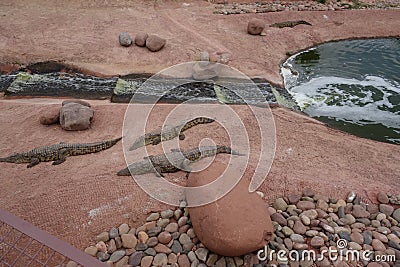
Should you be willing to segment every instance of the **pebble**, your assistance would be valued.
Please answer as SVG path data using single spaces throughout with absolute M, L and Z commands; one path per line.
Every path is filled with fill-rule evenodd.
M 91 246 L 87 247 L 84 251 L 85 253 L 90 255 L 94 257 L 97 255 L 98 249 L 96 246 Z
M 146 244 L 150 247 L 153 247 L 158 244 L 158 238 L 156 237 L 151 237 L 147 240 Z
M 355 199 L 357 195 L 356 194 L 354 191 L 350 191 L 352 192 L 349 192 L 346 198 L 346 200 L 348 203 L 352 203 Z
M 149 229 L 147 233 L 149 237 L 157 236 L 162 230 L 162 228 L 160 227 L 156 227 L 158 226 L 154 227 L 150 229 Z
M 364 238 L 362 234 L 355 232 L 354 232 L 350 234 L 350 237 L 351 241 L 361 245 L 364 243 Z
M 109 259 L 111 261 L 114 263 L 118 261 L 124 257 L 126 253 L 125 250 L 118 250 L 111 254 L 111 255 Z
M 386 243 L 388 242 L 388 238 L 385 235 L 378 232 L 374 232 L 376 231 L 372 232 L 373 239 L 374 238 L 380 240 L 382 242 Z
M 381 203 L 383 204 L 387 204 L 389 203 L 389 199 L 386 193 L 382 192 L 379 192 L 377 196 L 377 200 Z
M 296 234 L 292 234 L 290 237 L 291 240 L 296 243 L 304 243 L 305 241 L 304 237 L 302 235 Z
M 101 241 L 106 242 L 110 239 L 109 234 L 108 232 L 103 232 L 96 237 L 96 242 L 100 242 Z
M 215 266 L 218 267 L 226 267 L 226 262 L 225 257 L 221 257 L 216 263 Z
M 276 222 L 280 225 L 283 226 L 287 226 L 287 221 L 283 216 L 281 213 L 275 212 L 277 213 L 275 213 L 271 215 L 271 219 Z
M 179 219 L 182 215 L 182 210 L 180 209 L 176 209 L 174 212 L 174 218 L 175 220 L 179 220 Z
M 379 240 L 377 239 L 373 239 L 372 242 L 372 244 L 371 244 L 374 250 L 378 251 L 382 251 L 386 250 L 386 248 L 384 244 Z
M 134 252 L 129 258 L 129 259 L 128 263 L 133 266 L 137 266 L 140 265 L 142 259 L 144 255 L 144 253 L 140 251 L 141 252 Z
M 304 211 L 307 210 L 315 209 L 315 203 L 311 201 L 304 201 L 302 200 L 298 202 L 296 206 L 300 209 Z
M 167 41 L 163 38 L 157 35 L 153 34 L 149 36 L 148 37 L 146 40 L 146 47 L 152 52 L 156 52 L 160 50 L 165 46 Z
M 136 33 L 135 39 L 135 43 L 137 46 L 144 47 L 146 45 L 146 41 L 148 37 L 148 34 L 146 33 L 138 33 L 137 35 Z
M 185 254 L 180 254 L 182 255 L 179 255 L 178 259 L 178 263 L 179 267 L 188 267 L 190 266 L 190 262 L 188 258 Z
M 277 210 L 284 211 L 287 209 L 288 205 L 283 198 L 278 198 L 278 200 L 277 198 L 273 204 L 273 208 Z
M 295 222 L 293 227 L 293 231 L 297 234 L 305 234 L 307 230 L 306 226 L 299 220 L 298 220 L 296 221 Z
M 158 213 L 151 213 L 146 219 L 147 222 L 156 221 L 160 218 L 160 214 Z
M 178 230 L 178 224 L 174 222 L 173 223 L 169 223 L 165 228 L 165 232 L 166 231 L 171 233 L 179 231 Z
M 302 215 L 307 216 L 310 220 L 314 220 L 314 219 L 318 218 L 318 213 L 315 209 L 311 209 L 309 210 L 303 211 L 300 216 Z
M 289 204 L 297 204 L 298 200 L 299 202 L 301 197 L 299 194 L 292 193 L 287 196 Z
M 315 236 L 311 239 L 310 244 L 313 247 L 319 248 L 323 246 L 324 244 L 324 240 L 323 238 L 318 236 Z
M 183 250 L 182 245 L 176 240 L 174 240 L 172 245 L 171 248 L 172 251 L 177 254 L 181 253 Z
M 381 212 L 387 216 L 391 216 L 394 210 L 394 207 L 390 205 L 384 204 L 380 204 L 379 207 L 379 211 Z
M 167 265 L 168 261 L 168 259 L 167 255 L 163 253 L 160 253 L 156 255 L 153 260 L 153 265 L 156 266 L 160 266 Z
M 101 241 L 96 244 L 96 249 L 97 247 L 98 251 L 103 252 L 107 252 L 107 247 L 105 243 L 103 242 L 105 241 Z
M 157 244 L 154 248 L 154 250 L 158 253 L 163 253 L 168 254 L 172 252 L 172 250 L 165 245 L 163 244 L 158 243 L 160 244 Z
M 122 234 L 121 237 L 122 242 L 122 246 L 126 248 L 132 248 L 136 247 L 138 241 L 134 234 Z
M 157 253 L 154 248 L 149 248 L 145 250 L 144 253 L 149 256 L 155 256 Z
M 309 224 L 310 226 L 311 220 L 308 216 L 307 216 L 303 214 L 304 215 L 300 215 L 300 218 L 303 224 L 308 226 Z
M 352 215 L 356 218 L 366 218 L 370 216 L 370 214 L 365 208 L 360 205 L 355 205 L 353 206 Z
M 209 266 L 213 266 L 215 264 L 218 259 L 218 255 L 213 253 L 211 253 L 206 262 L 206 265 Z M 243 262 L 242 263 L 243 265 Z
M 204 248 L 200 248 L 196 250 L 195 253 L 198 259 L 204 262 L 206 261 L 208 253 L 209 253 L 208 249 Z
M 178 260 L 178 258 L 177 254 L 173 253 L 170 253 L 168 256 L 168 264 L 176 264 Z
M 123 46 L 127 47 L 131 45 L 132 44 L 132 40 L 129 34 L 125 32 L 121 32 L 119 35 L 119 42 L 121 46 Z
M 146 256 L 144 257 L 143 257 L 141 261 L 141 265 L 139 266 L 144 267 L 150 267 L 153 261 L 153 256 Z
M 168 219 L 159 219 L 157 222 L 157 226 L 163 228 L 169 224 L 170 220 Z
M 118 237 L 119 235 L 118 229 L 115 227 L 114 227 L 110 229 L 109 234 L 109 238 L 112 239 Z

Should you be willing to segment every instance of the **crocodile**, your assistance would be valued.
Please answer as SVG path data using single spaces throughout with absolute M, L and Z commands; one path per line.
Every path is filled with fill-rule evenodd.
M 4 162 L 20 164 L 29 163 L 26 168 L 30 168 L 42 162 L 53 161 L 52 165 L 57 165 L 63 163 L 66 159 L 66 157 L 71 156 L 83 155 L 86 154 L 99 152 L 107 149 L 113 146 L 123 137 L 115 139 L 90 143 L 70 144 L 61 142 L 61 143 L 51 145 L 42 147 L 35 148 L 28 152 L 18 153 L 9 156 L 4 158 L 0 158 L 0 162 Z
M 292 27 L 292 28 L 296 26 L 301 24 L 308 25 L 312 26 L 312 24 L 306 21 L 302 20 L 298 20 L 294 21 L 288 21 L 276 23 L 270 25 L 270 27 L 284 28 L 285 27 Z
M 197 117 L 185 123 L 181 123 L 175 126 L 167 126 L 163 128 L 159 128 L 151 132 L 145 134 L 145 135 L 138 138 L 128 150 L 131 151 L 139 148 L 143 146 L 152 145 L 156 145 L 164 141 L 170 140 L 176 138 L 174 137 L 179 137 L 180 140 L 184 140 L 185 136 L 183 132 L 199 124 L 205 124 L 214 122 L 216 120 L 210 118 L 202 117 Z
M 163 173 L 173 173 L 182 170 L 186 171 L 188 176 L 190 172 L 190 164 L 207 157 L 213 156 L 220 153 L 223 153 L 241 156 L 245 155 L 231 149 L 230 147 L 218 145 L 219 146 L 203 146 L 184 151 L 180 151 L 179 149 L 172 149 L 170 153 L 155 155 L 151 155 L 146 157 L 141 161 L 133 163 L 118 172 L 117 175 L 121 176 L 140 175 L 148 173 L 154 173 L 158 176 L 164 177 Z

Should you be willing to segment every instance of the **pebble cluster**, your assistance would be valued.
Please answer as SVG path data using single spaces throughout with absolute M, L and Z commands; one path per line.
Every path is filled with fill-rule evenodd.
M 227 15 L 232 14 L 259 13 L 286 11 L 323 11 L 334 10 L 357 9 L 378 8 L 382 9 L 393 8 L 400 8 L 400 2 L 396 0 L 388 0 L 384 1 L 379 1 L 371 3 L 364 3 L 361 1 L 328 1 L 327 3 L 323 3 L 315 1 L 292 1 L 288 2 L 282 1 L 246 3 L 218 4 L 214 13 Z
M 302 194 L 292 194 L 275 200 L 272 206 L 268 207 L 275 230 L 272 240 L 268 243 L 268 250 L 296 251 L 313 250 L 318 257 L 323 250 L 334 249 L 338 250 L 337 256 L 345 254 L 347 250 L 366 251 L 372 251 L 370 257 L 374 259 L 378 255 L 392 261 L 378 263 L 361 259 L 357 261 L 330 261 L 327 256 L 320 261 L 307 260 L 291 261 L 277 258 L 277 254 L 272 254 L 272 259 L 260 261 L 257 255 L 258 251 L 239 257 L 225 257 L 214 254 L 202 245 L 193 230 L 187 208 L 180 208 L 153 213 L 148 216 L 145 224 L 137 228 L 131 228 L 126 223 L 96 236 L 96 244 L 86 248 L 85 252 L 114 267 L 132 267 L 136 266 L 147 267 L 153 266 L 184 267 L 203 267 L 212 266 L 223 267 L 227 266 L 231 267 L 294 266 L 395 266 L 400 263 L 400 208 L 395 208 L 390 202 L 400 197 L 383 193 L 378 194 L 379 205 L 361 203 L 360 199 L 354 192 L 350 192 L 346 199 L 334 199 L 316 194 L 311 190 L 306 189 Z M 345 242 L 345 247 L 338 247 L 338 240 Z M 73 267 L 74 262 L 70 262 L 68 267 Z M 398 260 L 397 264 L 393 261 L 394 257 Z

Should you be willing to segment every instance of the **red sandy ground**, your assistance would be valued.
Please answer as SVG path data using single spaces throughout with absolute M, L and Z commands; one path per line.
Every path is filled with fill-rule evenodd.
M 169 66 L 196 58 L 200 51 L 206 50 L 211 53 L 224 52 L 229 54 L 230 64 L 250 76 L 262 76 L 275 83 L 282 83 L 278 66 L 285 58 L 285 53 L 301 50 L 321 42 L 356 37 L 400 36 L 400 10 L 367 10 L 316 12 L 289 12 L 225 16 L 212 14 L 214 6 L 206 2 L 190 2 L 189 7 L 183 7 L 181 1 L 166 4 L 150 1 L 121 1 L 109 5 L 104 1 L 3 1 L 0 13 L 0 62 L 10 64 L 24 64 L 47 60 L 64 61 L 106 75 L 123 74 L 137 72 L 155 72 Z M 66 162 L 57 167 L 45 162 L 29 170 L 23 165 L 0 163 L 0 207 L 81 248 L 87 246 L 102 231 L 125 222 L 135 225 L 140 224 L 148 212 L 167 207 L 150 198 L 128 177 L 119 177 L 114 174 L 125 165 L 121 142 L 110 149 L 100 153 L 68 158 Z M 354 190 L 366 200 L 374 202 L 376 194 L 379 190 L 395 193 L 400 191 L 400 146 L 392 145 L 359 138 L 329 128 L 311 118 L 280 108 L 273 108 L 277 133 L 277 150 L 271 171 L 261 188 L 269 200 L 287 193 L 310 187 L 319 193 L 335 197 L 344 197 L 348 191 Z M 107 101 L 90 101 L 95 111 L 95 119 L 91 129 L 83 132 L 65 132 L 57 126 L 42 126 L 38 121 L 41 114 L 60 107 L 61 99 L 8 99 L 3 96 L 0 100 L 0 156 L 28 150 L 34 147 L 61 142 L 91 142 L 120 136 L 126 105 L 111 104 Z M 159 53 L 150 53 L 146 49 L 133 46 L 127 49 L 119 46 L 117 37 L 122 30 L 133 34 L 140 31 L 158 34 L 168 39 L 168 45 Z M 313 27 L 301 26 L 290 29 L 266 28 L 266 36 L 250 36 L 245 32 L 248 19 L 254 17 L 261 18 L 268 24 L 285 20 L 304 19 L 312 23 Z M 188 131 L 186 145 L 196 144 L 196 138 L 207 132 L 207 126 L 202 125 Z M 166 114 L 172 106 L 159 104 L 159 115 Z M 153 125 L 162 125 L 160 117 Z M 181 172 L 170 177 L 181 177 Z M 210 134 L 218 139 L 216 132 Z

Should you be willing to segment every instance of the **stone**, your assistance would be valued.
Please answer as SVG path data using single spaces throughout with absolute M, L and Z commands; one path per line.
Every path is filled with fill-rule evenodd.
M 304 225 L 300 220 L 296 220 L 293 227 L 293 231 L 297 234 L 305 234 L 307 230 L 307 229 Z
M 209 204 L 197 207 L 189 207 L 191 221 L 195 232 L 198 238 L 204 246 L 215 253 L 225 256 L 239 256 L 259 249 L 264 247 L 272 237 L 274 230 L 269 213 L 264 201 L 255 192 L 249 193 L 249 181 L 253 174 L 250 172 L 245 172 L 243 176 L 233 189 L 222 198 Z M 220 176 L 226 169 L 226 165 L 222 162 L 214 161 L 211 166 L 199 172 L 193 173 L 188 177 L 187 186 L 192 187 L 200 187 L 211 182 Z M 186 197 L 189 204 L 193 202 L 195 197 L 187 193 Z M 210 194 L 211 197 L 216 193 L 208 190 L 202 194 Z
M 360 251 L 362 250 L 362 246 L 359 244 L 355 242 L 352 241 L 348 243 L 349 247 L 354 250 Z
M 124 257 L 117 262 L 116 262 L 114 266 L 117 267 L 123 267 L 127 265 L 129 260 L 129 256 L 124 256 Z
M 54 124 L 59 123 L 59 118 L 60 114 L 59 109 L 55 109 L 57 110 L 50 110 L 40 116 L 39 119 L 40 124 L 45 125 L 50 125 Z
M 154 227 L 148 230 L 147 234 L 149 237 L 153 237 L 158 235 L 162 230 L 162 228 L 157 226 L 155 227 Z
M 243 265 L 244 262 L 242 258 L 240 257 L 234 257 L 234 260 L 237 267 L 238 265 L 238 267 Z
M 73 261 L 69 261 L 66 266 L 67 267 L 76 267 L 79 265 L 77 263 Z
M 374 250 L 379 251 L 385 251 L 386 249 L 385 245 L 379 240 L 377 239 L 373 239 L 372 242 L 372 244 L 371 244 L 374 249 Z
M 128 263 L 133 266 L 137 266 L 140 265 L 142 259 L 144 255 L 144 253 L 140 251 L 136 252 L 134 252 L 129 258 L 129 259 Z
M 179 220 L 179 219 L 182 215 L 182 210 L 180 209 L 176 209 L 174 212 L 174 218 L 175 220 Z
M 364 243 L 364 238 L 362 234 L 357 232 L 354 232 L 350 234 L 350 237 L 351 241 L 361 245 Z
M 138 234 L 138 241 L 141 243 L 146 243 L 148 241 L 149 237 L 146 232 L 142 231 L 141 230 Z
M 157 221 L 157 226 L 161 227 L 162 228 L 163 228 L 169 224 L 170 220 L 169 219 L 165 219 L 161 218 Z
M 366 218 L 370 216 L 370 213 L 367 211 L 366 211 L 364 207 L 360 205 L 355 205 L 353 206 L 352 215 L 356 218 Z
M 188 221 L 188 217 L 186 216 L 181 217 L 178 221 L 178 226 L 181 227 L 185 225 L 186 225 L 187 221 Z
M 364 244 L 371 245 L 372 243 L 372 232 L 370 231 L 365 231 L 361 233 L 364 239 Z
M 356 194 L 354 191 L 350 191 L 347 195 L 346 200 L 346 202 L 351 203 L 354 201 L 357 195 Z
M 153 256 L 146 256 L 142 258 L 140 266 L 143 267 L 150 267 L 153 261 Z
M 163 253 L 160 253 L 156 255 L 153 260 L 153 265 L 156 266 L 160 266 L 167 265 L 168 261 L 168 259 L 167 255 Z
M 108 243 L 107 245 L 107 249 L 108 253 L 112 253 L 116 251 L 117 249 L 115 241 L 115 239 L 111 239 Z
M 316 204 L 316 208 L 319 209 L 324 210 L 322 211 L 327 211 L 329 207 L 329 205 L 325 200 L 319 199 Z
M 344 224 L 349 225 L 351 225 L 355 223 L 356 221 L 356 220 L 352 214 L 345 214 L 345 215 L 341 220 Z
M 192 75 L 193 79 L 198 80 L 203 80 L 210 79 L 214 78 L 218 76 L 219 65 L 216 64 L 212 62 L 208 62 L 206 65 L 205 62 L 200 62 L 195 63 L 192 68 Z
M 158 243 L 160 244 L 157 244 L 154 248 L 154 250 L 158 253 L 163 253 L 168 254 L 172 252 L 172 250 L 165 245 L 163 244 Z
M 379 211 L 381 212 L 387 216 L 391 216 L 394 210 L 394 207 L 390 205 L 384 204 L 380 204 L 379 207 Z
M 135 245 L 135 250 L 140 251 L 144 251 L 148 249 L 148 245 L 143 243 L 137 243 L 136 247 Z
M 324 240 L 323 238 L 318 236 L 315 236 L 311 239 L 310 244 L 311 246 L 316 248 L 320 248 L 320 247 L 324 246 Z
M 389 203 L 389 199 L 386 193 L 382 192 L 379 192 L 377 196 L 377 200 L 380 202 L 378 203 L 387 204 Z
M 294 232 L 291 228 L 287 227 L 289 226 L 284 226 L 282 229 L 282 233 L 286 236 L 290 236 L 295 233 Z
M 174 222 L 169 224 L 165 227 L 165 231 L 166 231 L 171 233 L 179 231 L 178 230 L 178 224 Z
M 108 232 L 103 232 L 96 237 L 96 242 L 100 242 L 101 241 L 106 242 L 110 239 L 109 234 Z
M 105 262 L 103 261 L 108 261 L 110 257 L 110 254 L 109 254 L 105 252 L 99 252 L 96 254 L 96 258 L 99 260 Z
M 176 264 L 178 260 L 178 258 L 177 254 L 173 253 L 170 253 L 168 256 L 168 264 Z
M 155 237 L 151 237 L 147 240 L 146 244 L 150 247 L 153 247 L 158 244 L 158 238 L 154 236 Z
M 304 211 L 307 210 L 315 209 L 315 203 L 314 203 L 310 201 L 304 201 L 302 200 L 298 202 L 296 206 L 300 209 Z
M 193 261 L 197 260 L 197 258 L 195 252 L 191 251 L 189 251 L 187 255 L 190 262 L 195 262 Z
M 136 45 L 142 47 L 146 46 L 146 41 L 148 37 L 148 34 L 146 33 L 137 33 L 134 40 Z
M 290 237 L 291 240 L 296 243 L 304 243 L 305 241 L 304 237 L 302 235 L 296 234 L 292 234 Z
M 215 266 L 218 267 L 226 267 L 226 262 L 225 257 L 221 257 L 216 263 Z
M 189 228 L 191 229 L 188 229 L 187 234 L 189 237 L 193 239 L 193 238 L 197 237 L 195 233 L 193 228 Z
M 260 35 L 264 29 L 265 28 L 265 24 L 264 21 L 261 20 L 256 18 L 253 18 L 248 22 L 247 31 L 249 34 L 254 35 Z
M 89 107 L 76 103 L 70 103 L 63 106 L 60 110 L 60 124 L 63 129 L 69 131 L 85 130 L 89 128 L 94 114 L 93 110 Z
M 111 255 L 109 260 L 113 262 L 114 263 L 115 263 L 124 257 L 126 253 L 125 250 L 118 250 L 111 254 Z
M 109 238 L 112 239 L 118 237 L 119 235 L 118 229 L 116 227 L 112 227 L 109 232 Z
M 380 240 L 382 242 L 387 243 L 388 241 L 388 240 L 387 236 L 378 232 L 373 231 L 372 234 L 373 238 L 376 239 Z
M 160 218 L 160 214 L 156 212 L 152 213 L 146 218 L 146 220 L 147 222 L 156 221 Z
M 295 193 L 292 193 L 287 196 L 289 204 L 297 204 L 298 200 L 299 202 L 301 197 L 300 195 Z
M 190 262 L 187 256 L 188 255 L 182 254 L 178 256 L 178 263 L 179 267 L 190 267 Z
M 287 226 L 287 221 L 283 216 L 281 213 L 275 212 L 277 213 L 275 213 L 270 216 L 272 221 L 276 222 L 280 225 L 283 226 Z
M 307 216 L 303 214 L 299 216 L 301 217 L 300 218 L 303 224 L 308 226 L 309 224 L 310 226 L 311 220 L 308 216 Z
M 400 223 L 400 208 L 396 209 L 393 213 L 392 216 L 396 221 Z
M 209 250 L 205 248 L 200 248 L 195 251 L 195 253 L 196 255 L 199 260 L 205 262 L 207 258 Z
M 161 218 L 166 219 L 172 218 L 174 214 L 174 212 L 172 210 L 168 209 L 169 210 L 165 210 L 161 211 Z
M 91 107 L 91 104 L 89 102 L 79 99 L 67 99 L 69 100 L 65 100 L 62 102 L 62 106 L 64 106 L 70 103 L 75 103 L 83 105 L 89 107 Z
M 91 246 L 87 247 L 84 251 L 85 253 L 90 255 L 94 257 L 97 255 L 98 249 L 96 246 Z
M 152 256 L 154 256 L 158 253 L 153 249 L 155 248 L 149 248 L 144 251 L 145 255 Z
M 172 237 L 170 233 L 166 231 L 162 232 L 158 235 L 158 241 L 163 244 L 167 244 L 171 241 Z
M 115 242 L 117 249 L 121 248 L 122 246 L 122 240 L 120 236 L 119 236 L 114 239 L 115 241 Z
M 174 240 L 172 246 L 171 245 L 171 250 L 176 254 L 178 254 L 182 252 L 183 250 L 182 245 L 176 240 Z
M 97 247 L 98 251 L 103 252 L 107 252 L 107 247 L 104 241 L 101 241 L 96 244 L 96 249 Z
M 284 199 L 282 198 L 277 198 L 273 204 L 273 208 L 275 208 L 277 210 L 286 211 L 286 210 L 288 206 Z
M 211 253 L 208 258 L 206 262 L 206 265 L 209 266 L 213 266 L 216 262 L 218 259 L 218 255 L 213 253 Z
M 122 242 L 122 246 L 126 248 L 135 248 L 138 242 L 138 241 L 134 234 L 122 234 L 121 237 Z
M 132 39 L 130 35 L 129 34 L 125 32 L 121 32 L 119 35 L 119 42 L 121 46 L 129 47 L 132 43 Z
M 146 47 L 152 52 L 156 52 L 162 49 L 166 44 L 166 39 L 160 37 L 157 35 L 153 34 L 149 36 L 148 37 L 146 40 Z

